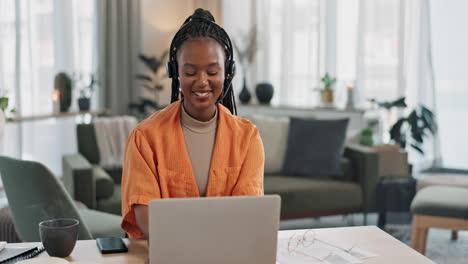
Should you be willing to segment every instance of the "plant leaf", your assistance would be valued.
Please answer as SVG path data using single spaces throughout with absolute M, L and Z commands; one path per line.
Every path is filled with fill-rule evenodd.
M 437 130 L 437 125 L 433 112 L 424 106 L 421 106 L 421 119 L 424 124 L 424 127 L 426 127 L 430 130 L 432 134 L 435 134 Z
M 424 151 L 418 146 L 415 144 L 411 144 L 411 146 L 421 154 L 424 155 Z
M 162 89 L 164 88 L 163 85 L 158 84 L 157 86 L 156 84 L 154 88 L 158 91 L 164 90 Z
M 155 87 L 153 87 L 147 84 L 143 84 L 143 87 L 152 92 L 155 90 Z
M 143 74 L 137 74 L 136 77 L 136 79 L 149 81 L 150 82 L 154 81 L 153 80 L 151 77 Z
M 404 148 L 405 142 L 405 137 L 401 130 L 403 125 L 407 120 L 406 118 L 401 118 L 391 127 L 390 131 L 390 135 L 391 139 L 402 146 L 402 148 Z
M 389 103 L 391 109 L 391 107 L 406 108 L 407 106 L 407 105 L 405 101 L 406 99 L 406 97 L 401 97 L 396 100 L 392 102 Z
M 162 55 L 159 57 L 159 61 L 162 62 L 165 60 L 169 53 L 169 50 L 165 50 L 167 51 L 164 51 Z
M 8 108 L 9 101 L 9 98 L 7 97 L 0 97 L 0 108 L 3 112 L 4 111 Z
M 150 57 L 148 57 L 142 54 L 138 54 L 140 55 L 138 56 L 142 62 L 143 61 L 146 66 L 154 73 L 156 73 L 160 66 L 161 66 L 161 62 L 155 57 L 154 56 Z

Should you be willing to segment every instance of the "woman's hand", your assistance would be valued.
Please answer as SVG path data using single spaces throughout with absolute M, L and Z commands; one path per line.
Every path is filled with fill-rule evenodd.
M 149 216 L 148 214 L 149 210 L 147 205 L 143 205 L 138 204 L 134 205 L 134 209 L 136 221 L 138 227 L 144 235 L 145 239 L 149 239 L 149 228 L 148 224 L 149 220 Z

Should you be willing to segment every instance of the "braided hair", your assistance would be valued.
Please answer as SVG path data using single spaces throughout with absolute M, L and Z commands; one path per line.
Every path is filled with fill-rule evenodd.
M 237 110 L 234 93 L 232 87 L 232 79 L 235 73 L 235 64 L 233 58 L 233 50 L 231 41 L 228 35 L 222 27 L 215 23 L 215 19 L 209 11 L 199 8 L 185 20 L 181 27 L 175 35 L 171 43 L 169 54 L 168 70 L 169 76 L 172 79 L 171 104 L 179 99 L 179 91 L 180 83 L 178 77 L 178 68 L 176 54 L 178 50 L 186 40 L 190 38 L 205 37 L 209 37 L 215 39 L 223 48 L 225 52 L 225 80 L 223 86 L 223 95 L 215 103 L 221 103 L 235 115 L 237 114 Z

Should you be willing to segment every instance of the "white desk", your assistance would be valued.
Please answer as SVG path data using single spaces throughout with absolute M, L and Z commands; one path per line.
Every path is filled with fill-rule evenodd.
M 433 262 L 406 245 L 374 226 L 367 226 L 363 227 L 352 227 L 319 229 L 314 229 L 317 235 L 335 240 L 343 240 L 354 244 L 359 247 L 371 251 L 379 256 L 365 260 L 363 263 L 368 264 L 392 264 L 396 263 L 401 264 L 435 264 Z M 74 250 L 67 260 L 72 261 L 90 261 L 96 263 L 130 263 L 135 264 L 142 263 L 147 263 L 148 251 L 146 240 L 141 240 L 125 239 L 129 249 L 129 253 L 117 254 L 101 255 L 97 248 L 95 240 L 88 240 L 78 241 Z M 22 243 L 20 244 L 10 244 L 7 246 L 17 246 L 21 245 L 30 246 L 38 246 L 42 244 L 38 243 Z M 279 236 L 286 236 L 290 233 L 295 232 L 294 231 L 280 231 Z M 43 257 L 48 255 L 44 252 L 37 257 Z

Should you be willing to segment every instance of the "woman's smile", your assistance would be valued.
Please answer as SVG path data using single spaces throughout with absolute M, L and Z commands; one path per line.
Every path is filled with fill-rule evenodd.
M 213 95 L 213 94 L 211 90 L 205 90 L 201 91 L 192 91 L 192 95 L 193 93 L 197 98 L 202 99 L 206 99 Z

